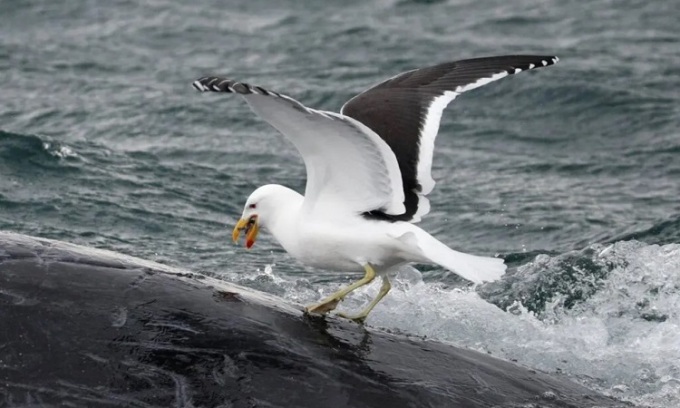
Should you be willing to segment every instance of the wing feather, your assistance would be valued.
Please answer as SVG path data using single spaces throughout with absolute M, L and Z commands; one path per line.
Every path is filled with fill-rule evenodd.
M 289 139 L 301 154 L 307 170 L 307 180 L 304 205 L 310 215 L 322 213 L 345 211 L 363 213 L 378 209 L 389 214 L 399 214 L 405 211 L 401 176 L 396 157 L 385 141 L 363 124 L 352 118 L 336 113 L 312 109 L 290 97 L 263 88 L 218 77 L 205 77 L 194 82 L 194 87 L 200 91 L 233 92 L 242 95 L 253 111 Z
M 443 109 L 460 94 L 513 74 L 523 71 L 555 64 L 559 59 L 553 56 L 511 55 L 492 57 L 478 58 L 445 63 L 401 73 L 378 84 L 349 100 L 341 109 L 342 114 L 355 118 L 373 130 L 384 139 L 396 155 L 402 175 L 406 212 L 396 217 L 378 213 L 371 214 L 379 218 L 416 222 L 429 211 L 429 203 L 425 196 L 433 190 L 435 183 L 431 176 L 431 171 L 435 140 L 438 133 Z

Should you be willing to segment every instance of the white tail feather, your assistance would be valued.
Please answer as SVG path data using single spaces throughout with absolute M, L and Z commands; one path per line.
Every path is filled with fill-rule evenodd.
M 410 230 L 414 235 L 407 233 L 398 238 L 403 242 L 411 245 L 416 244 L 425 258 L 431 262 L 439 265 L 474 283 L 480 283 L 498 280 L 505 273 L 506 267 L 503 259 L 497 258 L 476 256 L 456 251 L 448 247 L 423 230 L 413 225 Z

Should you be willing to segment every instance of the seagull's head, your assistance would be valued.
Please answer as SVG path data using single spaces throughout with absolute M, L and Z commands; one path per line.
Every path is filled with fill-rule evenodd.
M 245 245 L 249 250 L 254 244 L 261 227 L 267 227 L 276 221 L 279 215 L 285 212 L 284 208 L 289 204 L 301 200 L 301 196 L 296 192 L 286 187 L 278 185 L 265 185 L 255 190 L 248 198 L 246 202 L 240 219 L 234 228 L 232 236 L 234 243 L 238 242 L 241 232 L 245 232 Z

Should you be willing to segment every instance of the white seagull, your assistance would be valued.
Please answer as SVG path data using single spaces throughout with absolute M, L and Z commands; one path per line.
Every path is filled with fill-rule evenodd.
M 259 87 L 219 77 L 203 77 L 192 84 L 199 91 L 239 93 L 254 112 L 288 138 L 302 155 L 307 173 L 305 195 L 280 185 L 265 185 L 255 190 L 248 198 L 241 216 L 232 234 L 235 243 L 244 229 L 247 249 L 253 246 L 260 227 L 269 231 L 287 252 L 304 264 L 331 270 L 366 273 L 362 279 L 306 308 L 307 313 L 325 314 L 334 309 L 350 292 L 371 282 L 378 274 L 382 279 L 382 285 L 378 295 L 365 309 L 353 316 L 337 314 L 362 323 L 374 307 L 390 290 L 389 273 L 407 263 L 430 263 L 439 265 L 474 283 L 498 280 L 506 270 L 503 259 L 470 255 L 453 250 L 414 224 L 430 211 L 427 196 L 434 187 L 431 170 L 435 140 L 444 108 L 460 94 L 521 71 L 553 65 L 559 60 L 554 56 L 514 55 L 462 60 L 404 72 L 376 85 L 346 102 L 338 113 L 309 108 L 291 97 Z

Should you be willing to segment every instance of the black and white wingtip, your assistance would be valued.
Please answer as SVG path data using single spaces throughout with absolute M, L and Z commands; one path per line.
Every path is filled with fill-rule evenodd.
M 264 89 L 258 86 L 253 86 L 249 84 L 238 82 L 222 77 L 204 77 L 197 80 L 192 83 L 193 87 L 199 91 L 204 92 L 219 92 L 236 93 L 244 95 L 252 94 L 280 96 L 277 93 Z
M 518 64 L 510 69 L 508 70 L 508 74 L 516 74 L 523 71 L 533 69 L 539 67 L 544 67 L 556 64 L 560 59 L 556 56 L 549 56 L 540 60 L 540 65 L 534 63 Z

